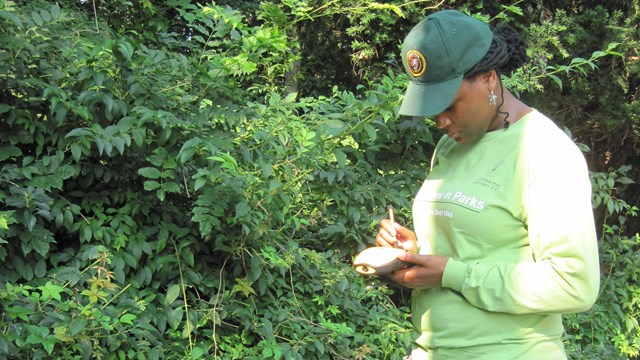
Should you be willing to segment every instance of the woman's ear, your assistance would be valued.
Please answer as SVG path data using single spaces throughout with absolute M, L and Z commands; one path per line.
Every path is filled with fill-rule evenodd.
M 479 75 L 481 80 L 482 81 L 486 84 L 489 89 L 495 89 L 497 86 L 499 81 L 497 72 L 495 69 L 490 71 L 483 73 Z

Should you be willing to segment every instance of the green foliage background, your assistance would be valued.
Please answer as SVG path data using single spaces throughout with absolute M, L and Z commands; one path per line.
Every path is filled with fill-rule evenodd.
M 0 359 L 172 359 L 181 358 L 262 359 L 397 359 L 404 355 L 411 340 L 407 291 L 390 287 L 383 280 L 358 277 L 350 266 L 353 255 L 370 244 L 388 203 L 395 205 L 399 220 L 410 225 L 411 199 L 426 174 L 436 132 L 428 119 L 398 118 L 397 111 L 406 81 L 397 58 L 400 37 L 427 13 L 445 5 L 431 1 L 265 1 L 261 2 L 168 0 L 159 4 L 148 0 L 95 2 L 0 1 L 0 317 Z M 530 40 L 533 65 L 504 79 L 531 104 L 552 116 L 586 150 L 593 171 L 594 205 L 601 230 L 602 292 L 598 302 L 590 312 L 566 316 L 566 347 L 572 359 L 634 359 L 640 354 L 638 311 L 640 266 L 637 212 L 638 113 L 639 61 L 638 0 L 606 3 L 538 1 L 532 4 L 473 1 L 447 3 L 492 23 L 511 20 Z

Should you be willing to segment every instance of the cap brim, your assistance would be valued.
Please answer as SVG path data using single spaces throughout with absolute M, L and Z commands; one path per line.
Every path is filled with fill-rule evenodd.
M 407 88 L 404 99 L 399 110 L 400 115 L 425 117 L 432 116 L 439 114 L 449 107 L 459 88 L 464 76 L 460 76 L 445 82 L 434 84 L 423 84 L 410 81 Z

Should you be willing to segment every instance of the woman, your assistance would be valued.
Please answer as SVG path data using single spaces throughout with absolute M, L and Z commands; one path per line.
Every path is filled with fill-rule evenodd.
M 563 328 L 561 314 L 588 310 L 595 302 L 599 286 L 599 267 L 597 241 L 591 204 L 591 187 L 585 160 L 578 148 L 551 120 L 522 102 L 503 87 L 499 76 L 520 66 L 526 58 L 524 44 L 512 27 L 497 28 L 494 33 L 487 25 L 460 12 L 448 10 L 434 13 L 418 24 L 405 38 L 402 49 L 404 64 L 411 80 L 399 112 L 404 115 L 435 117 L 436 125 L 446 133 L 436 146 L 429 174 L 417 195 L 413 207 L 415 231 L 383 219 L 376 240 L 378 246 L 400 246 L 408 251 L 399 258 L 415 266 L 392 273 L 389 280 L 412 290 L 412 310 L 415 335 L 411 359 L 536 360 L 566 359 L 562 341 Z

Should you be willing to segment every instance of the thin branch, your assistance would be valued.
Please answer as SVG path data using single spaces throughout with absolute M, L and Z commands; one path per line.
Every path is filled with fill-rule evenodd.
M 94 16 L 96 27 L 96 32 L 99 33 L 100 33 L 99 28 L 99 26 L 97 14 L 97 10 L 95 0 L 92 1 L 93 6 Z

